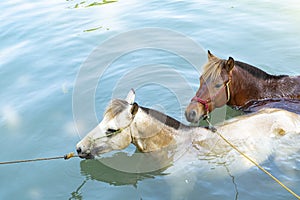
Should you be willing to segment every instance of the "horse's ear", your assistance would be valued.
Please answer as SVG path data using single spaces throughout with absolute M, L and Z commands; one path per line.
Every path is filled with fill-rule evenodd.
M 132 105 L 131 110 L 131 114 L 134 115 L 136 114 L 139 108 L 138 104 L 134 102 Z
M 131 89 L 127 95 L 126 99 L 125 99 L 129 104 L 133 104 L 135 100 L 135 93 L 134 89 Z
M 225 68 L 227 71 L 228 72 L 229 72 L 233 69 L 234 65 L 234 59 L 231 57 L 229 57 L 229 58 L 226 62 Z
M 214 56 L 210 51 L 209 49 L 208 51 L 208 60 L 211 60 Z

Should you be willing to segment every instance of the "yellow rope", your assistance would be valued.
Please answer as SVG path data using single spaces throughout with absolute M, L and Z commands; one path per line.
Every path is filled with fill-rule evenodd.
M 63 156 L 52 157 L 44 158 L 29 159 L 25 160 L 18 160 L 12 161 L 0 162 L 0 165 L 11 164 L 21 163 L 30 162 L 41 161 L 48 160 L 61 159 L 65 159 L 65 160 L 69 159 L 73 157 L 77 157 L 77 155 L 76 155 L 72 152 L 70 153 L 69 153 Z
M 249 161 L 252 163 L 262 171 L 270 177 L 281 186 L 295 197 L 300 200 L 300 196 L 298 195 L 294 192 L 278 179 L 265 169 L 261 166 L 254 160 L 250 157 L 241 151 L 234 145 L 225 138 L 221 133 L 217 131 L 217 129 L 213 127 L 211 123 L 207 120 L 208 124 L 209 122 L 210 127 L 212 127 L 212 131 L 218 135 L 220 137 L 230 146 L 244 157 Z

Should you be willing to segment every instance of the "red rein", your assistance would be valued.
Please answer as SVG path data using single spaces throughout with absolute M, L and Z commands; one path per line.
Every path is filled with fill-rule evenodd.
M 209 103 L 218 96 L 221 90 L 225 87 L 226 87 L 227 95 L 227 103 L 230 99 L 230 91 L 229 84 L 231 81 L 231 77 L 229 77 L 229 79 L 225 84 L 224 82 L 223 88 L 220 89 L 213 97 L 206 100 L 204 100 L 197 96 L 194 96 L 191 101 L 195 101 L 201 104 L 205 107 L 206 113 L 207 116 L 209 112 Z
M 210 102 L 210 99 L 206 100 L 204 100 L 199 97 L 195 96 L 196 97 L 193 97 L 191 101 L 195 101 L 200 103 L 205 107 L 206 113 L 206 114 L 209 113 L 209 107 L 208 103 Z

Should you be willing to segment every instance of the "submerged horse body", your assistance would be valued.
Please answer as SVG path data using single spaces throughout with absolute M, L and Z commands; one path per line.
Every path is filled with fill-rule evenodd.
M 213 110 L 226 104 L 233 107 L 243 110 L 244 106 L 251 104 L 252 101 L 261 100 L 266 100 L 291 99 L 300 100 L 300 76 L 296 76 L 278 75 L 280 76 L 271 75 L 253 66 L 242 62 L 236 61 L 230 56 L 228 60 L 220 59 L 212 54 L 208 50 L 208 61 L 203 68 L 203 73 L 200 79 L 200 86 L 194 98 L 192 98 L 191 102 L 186 109 L 185 115 L 189 122 L 197 122 L 205 115 L 206 115 Z
M 244 171 L 252 167 L 251 163 L 243 158 L 217 135 L 210 130 L 200 127 L 195 127 L 187 126 L 174 119 L 155 110 L 142 107 L 134 102 L 135 95 L 132 89 L 125 100 L 116 99 L 112 100 L 105 111 L 103 119 L 100 124 L 84 137 L 76 146 L 79 157 L 88 159 L 115 150 L 124 149 L 132 143 L 136 146 L 139 151 L 143 153 L 157 153 L 170 163 L 173 171 L 180 171 L 192 168 L 199 170 L 203 173 L 221 174 L 229 170 L 232 174 Z M 245 116 L 241 116 L 225 122 L 223 125 L 216 126 L 219 132 L 242 151 L 260 163 L 267 159 L 271 154 L 285 156 L 299 150 L 300 116 L 296 114 L 284 110 L 274 109 L 265 109 L 256 113 Z M 289 145 L 289 151 L 285 152 L 283 145 Z M 295 151 L 290 151 L 292 145 Z M 166 152 L 162 155 L 160 152 Z

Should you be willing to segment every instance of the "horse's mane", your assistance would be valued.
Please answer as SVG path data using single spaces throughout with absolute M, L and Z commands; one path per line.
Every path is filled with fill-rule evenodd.
M 128 102 L 124 100 L 118 99 L 113 99 L 107 107 L 105 112 L 104 115 L 108 115 L 110 119 L 114 118 L 115 116 L 119 114 L 128 106 Z
M 149 115 L 166 125 L 175 129 L 178 130 L 179 128 L 186 127 L 186 125 L 185 125 L 173 118 L 160 112 L 149 108 L 141 107 L 140 108 Z
M 168 126 L 173 128 L 177 130 L 181 127 L 186 127 L 186 125 L 185 125 L 173 118 L 158 111 L 148 108 L 142 107 L 140 106 L 139 108 L 152 117 L 163 123 Z M 116 116 L 122 112 L 123 110 L 127 108 L 128 104 L 128 102 L 124 100 L 118 99 L 113 99 L 109 105 L 108 106 L 104 114 L 105 115 L 109 116 L 110 119 L 114 118 Z
M 220 77 L 222 69 L 222 64 L 221 66 L 223 60 L 219 59 L 213 59 L 215 60 L 206 63 L 203 68 L 202 76 L 204 79 L 205 80 L 212 79 L 214 81 L 218 78 Z
M 224 63 L 225 65 L 226 60 L 220 59 L 213 59 L 215 60 L 209 62 L 203 67 L 203 71 L 202 76 L 205 80 L 212 79 L 213 81 L 220 77 L 223 65 Z M 272 75 L 258 68 L 243 62 L 237 61 L 235 61 L 235 67 L 238 67 L 248 72 L 254 76 L 255 77 L 265 80 L 276 79 L 280 79 L 287 76 L 288 75 Z
M 253 66 L 246 63 L 241 62 L 239 61 L 235 61 L 235 66 L 239 67 L 245 70 L 251 74 L 256 77 L 264 80 L 275 79 L 280 79 L 287 76 L 288 75 L 273 75 L 269 74 L 266 72 L 258 68 Z

